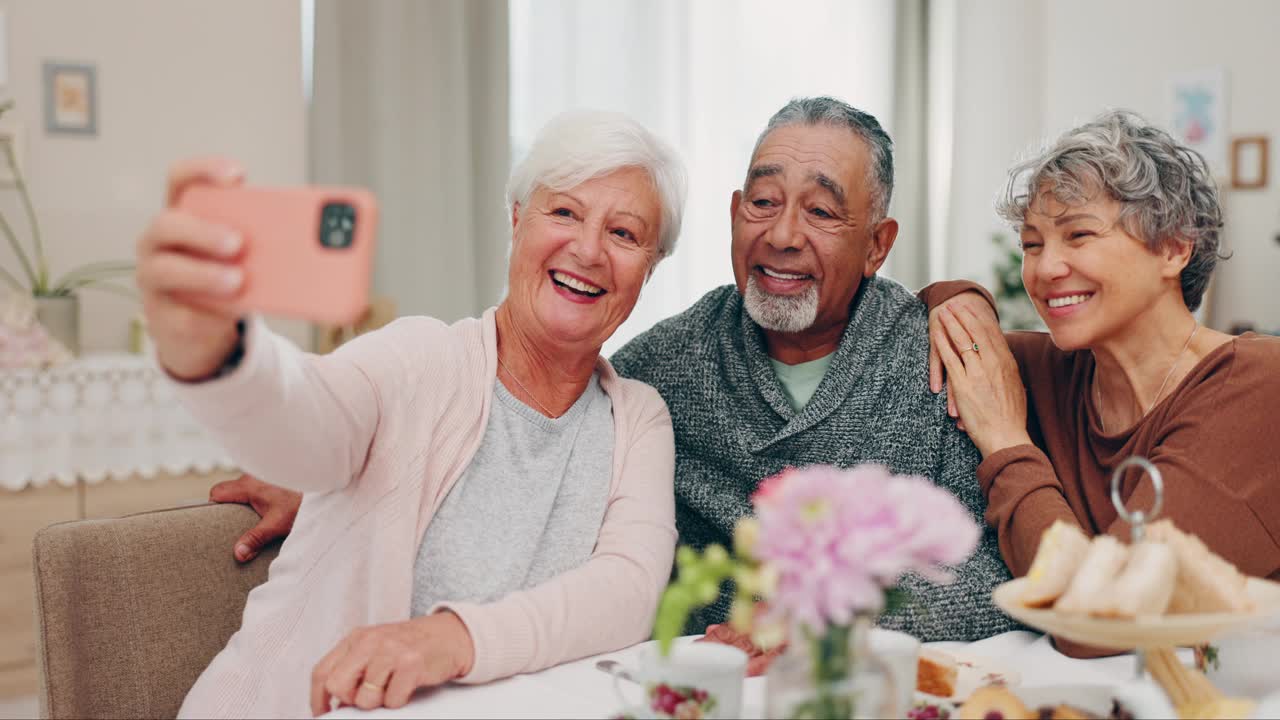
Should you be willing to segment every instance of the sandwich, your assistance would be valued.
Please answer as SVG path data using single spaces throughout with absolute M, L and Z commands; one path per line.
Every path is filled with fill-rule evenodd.
M 1099 535 L 1089 545 L 1088 550 L 1066 591 L 1054 604 L 1054 609 L 1061 612 L 1075 614 L 1090 614 L 1102 608 L 1107 601 L 1107 592 L 1128 559 L 1129 549 L 1111 536 Z
M 1178 570 L 1172 598 L 1166 612 L 1171 614 L 1229 612 L 1250 612 L 1256 607 L 1246 588 L 1247 578 L 1229 562 L 1209 550 L 1199 538 L 1181 531 L 1167 519 L 1151 524 L 1146 531 L 1147 538 L 1168 545 L 1177 559 Z
M 1027 582 L 1020 599 L 1021 603 L 1028 607 L 1049 607 L 1066 591 L 1088 551 L 1089 540 L 1077 525 L 1058 520 L 1043 532 L 1035 558 L 1026 576 Z
M 1163 542 L 1145 541 L 1130 547 L 1129 559 L 1104 596 L 1104 601 L 1093 613 L 1098 616 L 1125 619 L 1164 614 L 1169 606 L 1173 594 L 1178 571 L 1178 564 L 1173 550 Z

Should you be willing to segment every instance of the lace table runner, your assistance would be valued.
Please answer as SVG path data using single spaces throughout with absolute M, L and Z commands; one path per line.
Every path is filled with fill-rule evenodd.
M 15 490 L 57 482 L 67 487 L 81 479 L 95 484 L 108 477 L 123 478 L 137 473 L 149 478 L 161 471 L 177 474 L 235 468 L 229 457 L 195 422 L 173 396 L 151 357 L 121 354 L 88 355 L 48 370 L 0 370 L 0 488 Z

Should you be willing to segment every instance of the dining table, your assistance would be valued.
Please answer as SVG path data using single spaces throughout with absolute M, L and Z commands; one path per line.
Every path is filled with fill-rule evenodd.
M 598 720 L 620 716 L 626 706 L 635 706 L 642 698 L 642 689 L 634 683 L 614 680 L 613 676 L 598 667 L 601 660 L 615 660 L 625 667 L 634 665 L 645 642 L 630 647 L 561 664 L 547 669 L 477 685 L 453 684 L 418 692 L 405 707 L 364 711 L 353 707 L 342 707 L 323 716 L 332 719 L 371 720 L 388 718 L 590 718 Z M 970 643 L 949 642 L 927 643 L 923 646 L 937 648 L 959 657 L 980 659 L 1012 674 L 1020 687 L 1030 688 L 1060 686 L 1108 686 L 1137 683 L 1155 684 L 1149 679 L 1137 680 L 1135 659 L 1132 654 L 1092 659 L 1073 659 L 1058 652 L 1045 635 L 1024 631 L 1014 631 Z M 745 718 L 764 718 L 765 678 L 751 677 L 744 679 L 742 713 Z M 1190 663 L 1191 650 L 1182 650 L 1179 658 Z M 698 636 L 686 636 L 676 642 L 691 642 Z

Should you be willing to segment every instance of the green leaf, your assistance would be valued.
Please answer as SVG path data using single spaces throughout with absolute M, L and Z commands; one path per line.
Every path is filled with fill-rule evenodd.
M 82 278 L 98 278 L 119 277 L 131 274 L 135 271 L 135 264 L 131 261 L 112 260 L 89 263 L 73 269 L 67 272 L 52 285 L 56 288 L 68 287 L 75 282 Z
M 16 235 L 8 221 L 2 213 L 0 213 L 0 230 L 5 236 L 18 259 L 23 271 L 27 278 L 32 292 L 37 294 L 40 289 L 38 278 L 29 259 L 18 240 Z
M 125 286 L 105 281 L 99 281 L 86 286 L 86 288 L 103 291 L 130 299 L 135 301 L 139 299 L 139 294 L 135 289 Z
M 1215 646 L 1208 644 L 1202 646 L 1205 663 L 1206 668 L 1211 665 L 1215 671 L 1220 670 L 1219 649 Z

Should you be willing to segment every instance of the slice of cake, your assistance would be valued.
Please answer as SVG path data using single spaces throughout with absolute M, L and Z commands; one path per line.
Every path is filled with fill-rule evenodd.
M 958 673 L 958 668 L 955 658 L 944 652 L 929 648 L 921 648 L 918 655 L 917 672 L 917 691 L 941 697 L 951 697 L 955 692 Z

